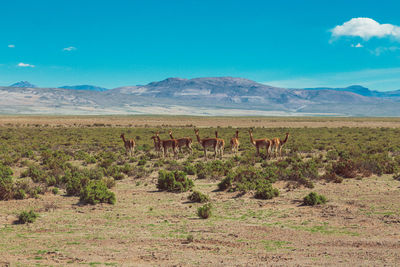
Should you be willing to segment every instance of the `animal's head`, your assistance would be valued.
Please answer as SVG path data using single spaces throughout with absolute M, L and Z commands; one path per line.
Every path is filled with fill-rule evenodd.
M 169 130 L 169 135 L 173 134 L 172 133 L 172 130 Z
M 251 128 L 248 130 L 250 134 L 253 132 L 253 129 Z
M 198 129 L 194 129 L 194 131 L 196 135 L 199 134 L 199 130 Z
M 124 138 L 124 133 L 123 133 L 119 136 L 122 138 Z

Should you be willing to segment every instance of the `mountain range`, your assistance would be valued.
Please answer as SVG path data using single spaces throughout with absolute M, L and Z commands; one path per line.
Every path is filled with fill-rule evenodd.
M 171 78 L 143 85 L 120 87 L 108 90 L 101 87 L 87 85 L 79 86 L 65 86 L 58 88 L 40 88 L 29 86 L 27 82 L 21 82 L 8 87 L 0 87 L 0 113 L 17 114 L 27 113 L 32 114 L 175 114 L 198 115 L 235 115 L 320 116 L 400 116 L 400 90 L 388 92 L 373 91 L 358 85 L 351 86 L 344 88 L 319 88 L 289 89 L 270 86 L 242 78 L 224 77 L 212 77 L 188 79 Z

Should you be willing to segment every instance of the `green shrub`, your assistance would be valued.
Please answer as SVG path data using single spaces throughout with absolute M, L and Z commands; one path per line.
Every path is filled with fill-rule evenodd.
M 188 164 L 189 165 L 185 165 L 183 169 L 183 171 L 189 175 L 193 175 L 196 174 L 196 167 L 192 165 Z
M 203 206 L 198 208 L 197 213 L 200 218 L 205 219 L 209 218 L 212 214 L 212 208 L 211 203 L 208 203 L 204 205 Z
M 157 187 L 159 190 L 163 190 L 171 192 L 183 192 L 187 191 L 193 187 L 194 185 L 192 180 L 186 177 L 186 173 L 185 173 L 181 171 L 177 171 L 169 172 L 171 171 L 159 170 L 159 175 Z
M 52 192 L 55 196 L 56 195 L 59 193 L 59 189 L 56 187 L 55 186 L 52 190 Z
M 197 202 L 202 203 L 208 202 L 210 200 L 208 196 L 198 191 L 193 191 L 193 193 L 189 195 L 188 199 L 193 202 Z
M 36 219 L 38 216 L 38 214 L 32 210 L 28 211 L 30 212 L 24 211 L 20 213 L 18 218 L 19 218 L 18 222 L 22 224 L 29 223 L 33 223 Z
M 12 175 L 13 173 L 10 167 L 7 166 L 2 163 L 0 163 L 0 200 L 7 200 L 12 198 L 13 196 L 13 182 Z
M 94 204 L 103 203 L 115 204 L 116 201 L 115 194 L 109 190 L 105 184 L 101 181 L 97 181 L 91 180 L 82 190 L 80 194 L 80 201 L 84 203 Z
M 279 195 L 279 190 L 275 188 L 273 188 L 271 184 L 264 184 L 260 186 L 259 186 L 256 192 L 255 197 L 255 198 L 262 199 L 271 199 L 274 197 L 280 196 Z
M 24 190 L 23 189 L 19 189 L 15 191 L 14 196 L 15 199 L 24 199 L 26 198 L 26 194 Z
M 303 201 L 304 205 L 315 206 L 313 205 L 325 204 L 327 201 L 326 197 L 322 195 L 320 195 L 314 192 L 311 192 L 311 193 L 304 197 Z
M 66 184 L 66 189 L 67 195 L 74 196 L 79 196 L 81 192 L 82 189 L 87 185 L 90 180 L 90 178 L 86 175 L 88 174 L 78 170 L 74 170 L 71 172 L 69 171 L 68 170 L 63 178 Z

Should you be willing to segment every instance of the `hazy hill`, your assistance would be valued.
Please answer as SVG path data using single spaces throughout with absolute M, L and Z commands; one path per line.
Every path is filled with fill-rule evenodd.
M 32 84 L 27 81 L 19 81 L 21 82 L 17 82 L 11 85 L 10 86 L 10 87 L 31 88 L 36 88 L 36 86 Z
M 98 92 L 109 90 L 107 89 L 102 87 L 90 85 L 77 85 L 73 86 L 66 86 L 58 87 L 62 89 L 79 90 L 99 91 Z
M 25 113 L 34 114 L 170 114 L 215 115 L 324 115 L 359 116 L 400 116 L 399 104 L 396 100 L 396 91 L 392 91 L 391 96 L 379 97 L 374 91 L 370 94 L 368 88 L 350 87 L 343 89 L 322 88 L 316 89 L 288 89 L 269 86 L 246 79 L 229 77 L 213 77 L 192 79 L 170 78 L 145 85 L 118 87 L 114 89 L 98 91 L 98 87 L 83 86 L 83 87 L 74 86 L 74 90 L 61 88 L 4 87 L 0 87 L 0 113 L 19 114 Z
M 326 87 L 310 88 L 306 88 L 303 90 L 318 90 L 316 91 L 324 90 L 328 90 L 344 92 L 350 92 L 364 96 L 371 97 L 387 98 L 391 98 L 396 100 L 400 100 L 400 90 L 383 92 L 371 90 L 362 86 L 358 85 L 353 85 L 348 87 L 342 88 L 330 88 Z

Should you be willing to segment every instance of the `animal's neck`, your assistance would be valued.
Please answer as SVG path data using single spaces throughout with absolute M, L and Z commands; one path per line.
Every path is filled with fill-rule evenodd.
M 124 143 L 126 143 L 125 136 L 123 134 L 121 137 Z
M 201 140 L 198 133 L 196 133 L 197 140 L 200 144 L 201 142 Z
M 286 136 L 284 140 L 280 142 L 283 144 L 287 142 L 289 136 L 287 133 Z
M 253 145 L 257 144 L 256 143 L 254 140 L 252 133 L 250 131 L 250 140 Z
M 171 139 L 175 139 L 174 138 L 171 132 L 170 134 L 169 134 Z

